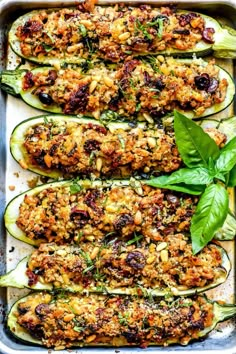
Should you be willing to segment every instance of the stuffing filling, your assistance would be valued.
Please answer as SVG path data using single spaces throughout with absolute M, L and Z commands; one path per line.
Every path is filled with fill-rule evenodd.
M 76 182 L 63 183 L 58 186 L 47 188 L 32 195 L 25 195 L 24 200 L 20 206 L 17 221 L 17 226 L 31 239 L 60 243 L 77 242 L 84 240 L 92 241 L 101 239 L 109 233 L 116 234 L 122 237 L 126 237 L 131 235 L 135 232 L 140 233 L 146 238 L 157 241 L 163 240 L 163 236 L 181 232 L 189 232 L 190 222 L 195 209 L 198 198 L 194 196 L 191 196 L 150 187 L 145 185 L 139 187 L 130 182 L 132 186 L 123 187 L 115 186 L 108 188 L 84 189 Z
M 214 245 L 209 245 L 196 255 L 192 255 L 191 244 L 187 236 L 178 234 L 164 236 L 162 241 L 156 243 L 144 241 L 142 236 L 137 236 L 125 242 L 117 238 L 107 239 L 100 243 L 83 242 L 79 246 L 73 245 L 58 246 L 54 243 L 41 244 L 38 250 L 35 250 L 29 259 L 26 272 L 29 286 L 35 285 L 39 281 L 45 284 L 51 284 L 55 287 L 67 289 L 68 287 L 86 289 L 98 289 L 108 288 L 112 290 L 119 288 L 125 292 L 128 288 L 138 289 L 142 294 L 142 288 L 149 289 L 164 289 L 168 288 L 174 292 L 175 288 L 182 290 L 190 289 L 194 287 L 203 287 L 216 281 L 225 271 L 221 268 L 222 257 L 220 248 Z
M 62 9 L 49 11 L 41 10 L 31 14 L 23 24 L 16 29 L 16 35 L 20 43 L 21 53 L 26 57 L 35 57 L 39 59 L 45 57 L 63 59 L 69 62 L 79 58 L 97 57 L 115 62 L 125 59 L 131 55 L 160 52 L 174 49 L 176 52 L 190 51 L 196 47 L 199 42 L 210 44 L 214 43 L 214 29 L 206 26 L 204 18 L 199 14 L 191 12 L 178 11 L 173 7 L 153 8 L 147 5 L 141 5 L 137 7 L 129 7 L 119 4 L 107 7 L 95 6 L 92 11 L 88 11 L 85 4 L 81 4 L 73 9 Z
M 213 305 L 207 301 L 205 297 L 198 296 L 191 298 L 178 298 L 171 302 L 161 299 L 155 300 L 140 298 L 114 296 L 94 295 L 89 297 L 63 293 L 54 296 L 49 294 L 35 293 L 19 303 L 15 314 L 18 324 L 34 338 L 41 341 L 43 345 L 60 349 L 68 348 L 74 345 L 91 345 L 106 344 L 114 346 L 131 345 L 139 345 L 144 348 L 151 343 L 162 345 L 167 345 L 171 343 L 187 344 L 190 340 L 199 338 L 201 331 L 212 325 L 214 318 Z
M 91 123 L 87 124 L 81 124 L 64 120 L 59 120 L 55 121 L 53 120 L 47 124 L 43 123 L 32 126 L 25 133 L 23 147 L 27 154 L 22 165 L 37 166 L 47 171 L 54 170 L 59 170 L 66 176 L 71 176 L 80 174 L 85 175 L 92 173 L 99 177 L 103 175 L 123 177 L 128 176 L 135 172 L 149 173 L 152 172 L 170 172 L 180 167 L 181 161 L 175 144 L 173 131 L 166 132 L 162 129 L 155 128 L 146 130 L 138 127 L 131 129 L 127 131 L 121 128 L 111 132 L 103 126 L 96 125 Z
M 24 142 L 22 146 L 24 159 L 19 162 L 23 168 L 27 168 L 31 166 L 40 168 L 40 170 L 48 172 L 53 171 L 60 171 L 63 176 L 70 177 L 78 175 L 83 175 L 88 176 L 92 173 L 97 177 L 105 176 L 126 177 L 138 173 L 146 178 L 151 174 L 157 175 L 161 172 L 170 172 L 178 169 L 181 165 L 181 160 L 175 142 L 173 128 L 163 126 L 161 127 L 156 126 L 151 129 L 140 127 L 130 128 L 127 132 L 125 129 L 119 128 L 111 131 L 103 126 L 90 123 L 86 124 L 81 124 L 74 121 L 59 119 L 56 120 L 52 118 L 50 121 L 33 125 L 27 129 L 24 135 Z M 206 132 L 216 141 L 217 145 L 222 146 L 226 140 L 226 136 L 222 133 L 215 129 L 207 129 Z
M 208 63 L 199 59 L 191 60 L 189 64 L 174 59 L 170 57 L 160 59 L 149 57 L 145 59 L 133 59 L 121 64 L 106 66 L 102 63 L 96 64 L 85 73 L 82 68 L 51 69 L 43 68 L 39 71 L 27 71 L 23 78 L 23 91 L 29 92 L 39 100 L 46 110 L 56 108 L 66 114 L 88 114 L 97 119 L 103 118 L 104 114 L 112 119 L 144 120 L 151 121 L 158 120 L 177 109 L 194 112 L 197 117 L 203 115 L 206 109 L 225 101 L 228 83 L 226 79 L 219 77 L 219 67 L 214 64 L 214 60 Z

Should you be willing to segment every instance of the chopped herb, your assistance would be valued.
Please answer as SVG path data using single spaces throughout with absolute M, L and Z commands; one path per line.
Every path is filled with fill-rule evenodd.
M 119 134 L 117 135 L 121 146 L 124 151 L 125 148 L 125 141 L 121 134 Z
M 75 194 L 79 193 L 82 189 L 81 185 L 75 180 L 75 182 L 74 180 L 70 186 L 70 194 Z
M 46 52 L 50 52 L 53 48 L 53 46 L 45 44 L 46 43 L 42 43 L 42 45 L 44 49 Z
M 82 37 L 86 37 L 87 35 L 87 31 L 86 27 L 82 24 L 80 24 L 79 27 L 80 35 L 81 33 Z
M 96 289 L 97 292 L 107 293 L 107 290 L 105 286 L 97 286 Z
M 155 21 L 151 22 L 147 22 L 146 26 L 149 27 L 156 27 L 157 31 L 157 35 L 161 40 L 163 32 L 163 28 L 164 18 L 157 18 Z
M 84 258 L 87 265 L 87 269 L 86 267 L 83 271 L 83 274 L 91 270 L 95 267 L 91 258 L 90 257 L 89 253 L 82 251 L 84 250 L 79 250 L 79 252 L 83 258 Z
M 144 64 L 148 63 L 150 65 L 154 72 L 161 73 L 161 71 L 157 65 L 157 59 L 155 57 L 151 56 L 147 56 L 142 58 L 141 56 L 140 60 L 142 60 Z
M 144 36 L 150 40 L 152 39 L 152 37 L 148 31 L 146 30 L 150 27 L 155 27 L 155 28 L 157 31 L 157 35 L 161 40 L 163 33 L 163 28 L 164 18 L 157 18 L 156 20 L 152 22 L 148 22 L 145 24 L 141 24 L 139 20 L 137 18 L 136 23 L 136 30 L 138 30 L 142 32 Z
M 147 28 L 149 26 L 145 25 L 142 25 L 140 21 L 137 18 L 136 20 L 136 24 L 135 22 L 136 30 L 137 30 L 142 32 L 144 36 L 145 37 L 150 40 L 152 39 L 152 36 L 148 33 Z
M 94 66 L 93 65 L 93 64 L 91 60 L 87 59 L 88 60 L 83 61 L 79 64 L 82 69 L 82 72 L 85 73 Z
M 93 265 L 91 265 L 87 267 L 83 270 L 82 274 L 83 273 L 84 274 L 94 269 L 95 266 Z
M 105 275 L 101 273 L 100 273 L 98 268 L 96 268 L 96 271 L 94 275 L 93 276 L 96 281 L 103 281 L 105 277 Z
M 137 90 L 137 87 L 135 85 L 134 79 L 132 78 L 129 79 L 130 85 L 133 89 Z
M 123 96 L 127 96 L 127 94 L 123 89 L 119 81 L 117 84 L 119 88 L 120 92 Z
M 103 206 L 105 206 L 107 202 L 108 198 L 108 194 L 102 203 Z
M 74 326 L 73 329 L 74 331 L 79 332 L 83 331 L 84 329 L 84 327 L 80 326 L 82 327 L 76 326 Z
M 177 298 L 177 299 L 168 304 L 169 309 L 170 308 L 183 307 L 188 307 L 192 306 L 193 302 L 191 301 L 189 301 L 183 302 L 181 298 Z
M 123 52 L 126 54 L 131 55 L 132 53 L 132 51 L 131 50 L 127 50 Z
M 120 313 L 118 313 L 119 324 L 120 323 L 122 325 L 128 325 L 128 321 L 127 320 L 129 316 L 129 313 L 124 313 L 124 315 L 123 315 Z
M 81 231 L 79 231 L 79 235 L 77 236 L 75 241 L 77 242 L 75 243 L 79 243 L 83 235 L 83 232 Z
M 140 236 L 136 235 L 134 235 L 136 236 L 132 239 L 126 242 L 126 244 L 127 246 L 133 244 L 137 242 L 143 238 L 143 235 L 138 235 Z
M 136 106 L 135 111 L 138 112 L 140 111 L 141 107 L 141 103 L 140 102 L 136 104 Z
M 46 34 L 50 39 L 52 43 L 55 43 L 55 41 L 52 35 L 48 32 Z
M 49 124 L 49 120 L 48 120 L 47 116 L 45 116 L 43 117 L 44 121 L 45 122 L 43 123 L 48 125 Z
M 89 165 L 92 165 L 93 161 L 95 157 L 95 153 L 93 150 L 90 154 L 89 159 Z
M 89 53 L 93 53 L 95 51 L 93 47 L 93 43 L 92 39 L 87 36 L 82 38 L 84 38 L 84 43 L 87 47 L 89 51 Z
M 164 19 L 158 19 L 158 34 L 157 34 L 160 39 L 162 38 L 163 32 L 163 25 Z
M 122 118 L 119 114 L 115 112 L 110 110 L 107 110 L 103 112 L 100 117 L 100 121 L 105 125 L 108 124 L 112 121 L 116 121 Z

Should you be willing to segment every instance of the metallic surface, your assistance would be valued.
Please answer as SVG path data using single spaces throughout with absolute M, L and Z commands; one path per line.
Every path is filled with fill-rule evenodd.
M 35 115 L 40 115 L 39 111 L 29 107 L 18 99 L 13 97 L 8 97 L 0 91 L 0 214 L 1 218 L 0 229 L 0 274 L 4 274 L 8 270 L 12 269 L 20 259 L 30 251 L 30 247 L 6 235 L 3 224 L 3 214 L 6 203 L 16 195 L 28 189 L 28 181 L 34 179 L 36 175 L 27 171 L 22 171 L 18 165 L 14 162 L 9 152 L 9 136 L 14 126 L 22 120 Z M 70 349 L 71 353 L 117 353 L 124 354 L 140 352 L 154 353 L 158 351 L 166 353 L 174 352 L 209 353 L 218 353 L 222 352 L 236 354 L 236 323 L 232 319 L 225 324 L 218 326 L 218 330 L 214 331 L 207 339 L 193 343 L 188 346 L 152 347 L 146 349 L 134 348 L 83 348 Z M 13 68 L 19 63 L 16 57 L 7 46 L 7 31 L 11 23 L 20 15 L 32 9 L 76 5 L 73 1 L 41 0 L 28 1 L 24 0 L 1 0 L 0 5 L 0 69 Z M 29 353 L 42 353 L 53 352 L 43 348 L 26 345 L 15 341 L 12 337 L 8 336 L 4 324 L 5 313 L 14 301 L 25 295 L 28 291 L 12 289 L 0 289 L 0 353 L 4 354 Z M 223 19 L 230 24 L 236 26 L 236 0 L 200 0 L 196 2 L 192 0 L 172 0 L 171 4 L 176 4 L 179 8 L 192 9 Z M 226 301 L 231 303 L 235 301 L 235 275 L 234 270 L 225 284 L 212 291 L 208 292 L 208 296 L 214 299 Z M 218 60 L 216 61 L 232 74 L 236 74 L 232 60 Z M 224 242 L 222 246 L 226 248 L 232 261 L 235 259 L 234 246 L 232 242 Z M 100 0 L 99 4 L 123 3 L 134 4 L 140 4 L 140 1 L 112 1 Z M 217 116 L 221 118 L 232 115 L 234 110 L 232 106 Z M 150 0 L 145 3 L 159 5 L 168 5 L 168 1 L 158 1 Z M 231 190 L 231 207 L 234 208 L 234 192 Z

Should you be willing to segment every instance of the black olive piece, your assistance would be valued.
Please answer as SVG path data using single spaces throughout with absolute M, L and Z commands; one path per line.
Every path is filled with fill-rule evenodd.
M 155 88 L 160 91 L 162 91 L 165 87 L 165 83 L 162 83 L 164 82 L 160 79 L 156 79 L 158 80 L 154 81 Z
M 113 225 L 115 230 L 118 231 L 123 230 L 121 229 L 129 224 L 133 224 L 134 221 L 132 215 L 131 215 L 128 213 L 124 213 L 122 214 L 115 220 Z
M 123 332 L 122 333 L 122 334 L 126 339 L 128 343 L 138 343 L 140 342 L 139 335 L 137 332 L 138 331 L 132 330 L 128 330 Z
M 200 75 L 195 77 L 194 80 L 196 87 L 200 90 L 205 90 L 207 91 L 210 85 L 210 78 L 208 74 L 206 73 L 204 73 Z
M 46 93 L 42 92 L 41 91 L 38 95 L 38 97 L 41 102 L 42 103 L 46 105 L 51 105 L 53 102 L 53 100 L 51 96 Z
M 34 274 L 39 275 L 43 275 L 44 274 L 44 270 L 39 268 L 40 267 L 36 267 L 34 271 L 33 272 Z
M 215 42 L 213 38 L 213 35 L 215 32 L 214 28 L 205 28 L 203 31 L 202 36 L 205 42 L 212 44 Z
M 98 140 L 92 139 L 87 139 L 89 140 L 85 141 L 84 146 L 83 146 L 85 151 L 90 154 L 91 152 L 96 150 L 100 150 L 100 142 L 96 141 Z
M 17 308 L 18 311 L 20 315 L 24 315 L 25 314 L 29 311 L 30 311 L 30 307 L 28 307 L 22 304 L 19 304 Z
M 38 305 L 37 305 L 35 309 L 35 313 L 37 316 L 41 318 L 50 312 L 50 309 L 48 304 L 42 303 Z
M 184 27 L 185 26 L 188 24 L 190 24 L 191 20 L 197 17 L 198 17 L 200 16 L 194 13 L 189 13 L 187 14 L 183 14 L 179 16 L 179 22 L 180 26 Z
M 136 121 L 134 122 L 132 121 L 127 124 L 132 128 L 136 128 L 137 126 L 137 122 Z
M 178 197 L 172 194 L 167 194 L 166 198 L 168 202 L 177 207 L 178 206 L 180 206 L 180 201 Z
M 187 29 L 177 29 L 172 31 L 174 32 L 172 33 L 176 34 L 189 35 L 190 33 L 191 32 Z
M 139 269 L 143 269 L 146 263 L 146 261 L 144 256 L 140 251 L 129 252 L 126 258 L 126 262 L 128 265 L 134 269 L 138 270 Z
M 211 78 L 210 80 L 210 84 L 207 90 L 208 93 L 214 93 L 217 89 L 219 85 L 219 81 L 215 78 Z

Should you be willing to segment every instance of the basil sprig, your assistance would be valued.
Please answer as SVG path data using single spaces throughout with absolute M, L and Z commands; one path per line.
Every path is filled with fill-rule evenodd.
M 169 175 L 162 176 L 154 178 L 147 182 L 151 186 L 179 191 L 195 195 L 201 195 L 194 215 L 193 215 L 190 228 L 192 243 L 192 249 L 194 254 L 198 253 L 212 239 L 219 228 L 222 227 L 227 215 L 229 207 L 229 197 L 226 189 L 228 186 L 233 187 L 236 185 L 236 136 L 232 139 L 220 150 L 215 141 L 199 126 L 176 110 L 174 113 L 174 127 L 176 143 L 182 159 L 186 167 L 178 170 Z

